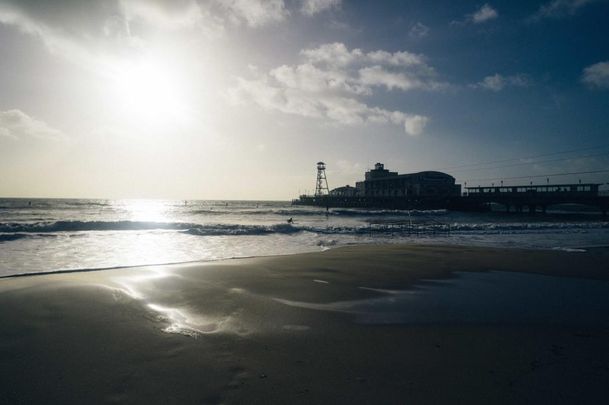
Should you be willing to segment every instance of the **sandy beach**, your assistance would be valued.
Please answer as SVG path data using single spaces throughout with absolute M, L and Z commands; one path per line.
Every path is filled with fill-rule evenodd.
M 319 253 L 231 260 L 209 263 L 146 267 L 7 278 L 0 280 L 0 403 L 149 403 L 178 404 L 225 403 L 341 403 L 434 404 L 443 403 L 484 404 L 597 403 L 605 401 L 609 384 L 609 329 L 606 324 L 523 322 L 407 322 L 375 317 L 366 322 L 355 309 L 367 305 L 373 316 L 377 302 L 391 306 L 392 294 L 413 289 L 432 280 L 455 280 L 465 272 L 514 272 L 604 284 L 609 280 L 609 250 L 601 248 L 581 252 L 545 251 L 444 246 L 367 245 L 339 248 Z

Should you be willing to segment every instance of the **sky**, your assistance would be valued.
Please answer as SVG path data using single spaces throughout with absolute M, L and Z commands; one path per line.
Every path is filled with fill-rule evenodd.
M 79 0 L 0 0 L 0 197 L 147 198 L 196 199 L 289 199 L 314 190 L 317 161 L 325 161 L 330 188 L 356 183 L 377 161 L 400 173 L 439 169 L 470 185 L 552 183 L 609 181 L 609 172 L 587 173 L 609 169 L 609 0 L 488 1 L 211 0 L 207 1 Z

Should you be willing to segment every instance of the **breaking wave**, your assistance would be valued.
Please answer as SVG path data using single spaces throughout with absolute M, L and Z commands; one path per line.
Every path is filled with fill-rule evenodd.
M 12 241 L 28 237 L 28 235 L 26 234 L 22 234 L 16 233 L 18 234 L 0 234 L 0 243 L 10 241 Z
M 311 232 L 321 234 L 328 234 L 357 235 L 375 233 L 408 234 L 447 232 L 454 233 L 509 233 L 562 231 L 575 232 L 584 232 L 590 229 L 609 229 L 609 222 L 563 223 L 455 223 L 427 222 L 373 223 L 356 226 L 302 226 L 295 224 L 253 225 L 233 224 L 203 224 L 180 222 L 164 222 L 130 221 L 65 221 L 22 223 L 17 222 L 9 223 L 0 223 L 0 241 L 10 241 L 32 236 L 45 236 L 70 232 L 119 231 L 148 231 L 159 230 L 174 231 L 197 236 L 230 236 L 282 234 L 287 235 L 302 232 Z
M 244 235 L 257 235 L 280 234 L 292 234 L 307 230 L 305 227 L 299 227 L 286 224 L 280 224 L 268 226 L 256 225 L 231 225 L 224 224 L 220 225 L 194 225 L 182 232 L 189 234 L 199 236 L 212 236 L 231 235 L 235 236 Z
M 49 233 L 87 231 L 109 231 L 132 230 L 145 230 L 164 229 L 175 230 L 186 229 L 193 224 L 181 223 L 151 222 L 141 221 L 80 221 L 76 220 L 72 221 L 66 220 L 64 221 L 23 223 L 0 223 L 0 232 Z
M 210 207 L 202 209 L 200 208 L 190 210 L 190 213 L 197 215 L 224 215 L 228 214 L 235 215 L 259 216 L 274 215 L 289 217 L 326 216 L 355 217 L 381 217 L 385 216 L 398 217 L 422 216 L 433 215 L 439 215 L 447 213 L 447 210 L 391 210 L 341 209 L 332 209 L 327 211 L 322 208 L 317 209 L 309 207 L 307 208 L 298 208 L 288 209 L 284 208 L 266 209 L 228 209 Z

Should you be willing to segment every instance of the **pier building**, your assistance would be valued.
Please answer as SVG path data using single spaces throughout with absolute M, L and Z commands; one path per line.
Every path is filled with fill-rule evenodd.
M 402 174 L 385 169 L 384 163 L 376 163 L 373 169 L 365 172 L 363 180 L 356 183 L 355 187 L 348 185 L 333 189 L 326 195 L 320 195 L 316 192 L 314 196 L 301 195 L 298 199 L 293 201 L 294 204 L 340 207 L 381 207 L 401 209 L 416 208 L 445 208 L 449 206 L 452 200 L 459 197 L 461 193 L 461 186 L 455 183 L 455 178 L 445 173 L 434 171 L 425 171 L 416 173 Z
M 376 163 L 374 169 L 370 170 L 365 173 L 365 180 L 356 183 L 357 195 L 368 197 L 422 198 L 429 199 L 443 199 L 460 196 L 462 186 L 455 184 L 455 178 L 445 173 L 434 171 L 425 171 L 416 173 L 404 174 L 400 174 L 385 169 L 383 163 Z

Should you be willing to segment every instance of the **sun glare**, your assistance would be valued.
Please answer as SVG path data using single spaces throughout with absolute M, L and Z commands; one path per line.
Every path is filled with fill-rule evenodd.
M 142 60 L 126 63 L 116 70 L 113 80 L 113 97 L 117 108 L 130 122 L 145 125 L 179 124 L 184 122 L 188 117 L 184 83 L 178 72 L 172 70 L 167 64 L 152 60 Z
M 163 222 L 169 220 L 166 216 L 167 207 L 163 201 L 155 200 L 125 200 L 123 207 L 128 214 L 129 219 L 133 221 L 140 221 Z

